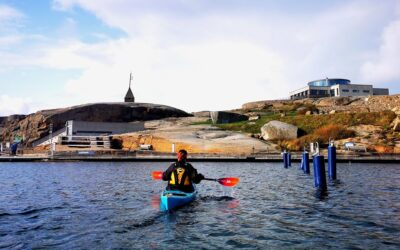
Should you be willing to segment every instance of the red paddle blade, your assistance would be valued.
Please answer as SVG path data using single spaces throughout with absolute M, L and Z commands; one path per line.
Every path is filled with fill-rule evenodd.
M 156 180 L 161 180 L 162 178 L 162 176 L 163 172 L 161 171 L 153 171 L 152 174 L 152 178 Z
M 218 181 L 221 185 L 230 187 L 234 186 L 239 182 L 239 178 L 233 177 L 230 177 L 226 178 L 222 178 L 218 179 Z

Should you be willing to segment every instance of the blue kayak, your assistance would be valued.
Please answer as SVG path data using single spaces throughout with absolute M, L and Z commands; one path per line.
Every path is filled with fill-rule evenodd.
M 197 190 L 191 193 L 188 193 L 176 190 L 166 190 L 161 194 L 160 209 L 162 211 L 167 211 L 172 210 L 176 208 L 181 207 L 195 200 L 197 194 Z

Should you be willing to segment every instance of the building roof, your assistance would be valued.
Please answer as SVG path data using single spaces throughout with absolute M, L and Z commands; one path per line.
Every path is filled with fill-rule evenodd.
M 129 87 L 127 93 L 126 93 L 124 101 L 127 102 L 135 102 L 135 99 L 133 93 L 131 89 L 132 73 L 131 71 L 130 76 L 129 83 Z
M 346 85 L 351 83 L 351 81 L 347 79 L 339 78 L 327 78 L 323 79 L 315 80 L 307 83 L 308 86 L 331 86 L 339 84 L 340 85 Z
M 125 96 L 125 102 L 134 102 L 135 100 L 133 93 L 130 87 L 129 88 Z

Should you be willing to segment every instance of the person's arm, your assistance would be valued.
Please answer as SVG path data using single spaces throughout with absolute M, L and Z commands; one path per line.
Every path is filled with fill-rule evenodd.
M 163 172 L 162 176 L 162 180 L 165 181 L 169 181 L 171 177 L 171 173 L 173 172 L 174 164 L 171 164 L 168 169 L 164 172 Z
M 198 184 L 204 179 L 204 176 L 203 175 L 198 173 L 196 169 L 191 165 L 189 163 L 189 165 L 191 169 L 191 176 L 190 176 L 193 182 L 193 183 Z

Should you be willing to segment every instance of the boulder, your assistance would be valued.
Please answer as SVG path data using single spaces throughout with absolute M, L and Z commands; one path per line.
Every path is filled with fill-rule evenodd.
M 203 117 L 210 118 L 210 111 L 200 111 L 198 112 L 194 112 L 191 114 L 195 117 Z
M 332 110 L 328 113 L 331 114 L 335 114 L 336 112 L 336 110 Z
M 260 110 L 267 109 L 273 106 L 274 101 L 268 100 L 264 100 L 266 101 L 262 101 L 252 102 L 246 103 L 242 105 L 242 109 L 247 110 L 254 110 L 252 109 Z
M 264 140 L 280 140 L 285 139 L 289 140 L 298 138 L 297 137 L 298 129 L 296 126 L 282 122 L 274 120 L 275 121 L 271 121 L 264 125 L 261 129 L 261 135 Z
M 307 115 L 311 115 L 313 113 L 310 111 L 308 111 L 304 114 Z
M 215 124 L 231 123 L 234 122 L 244 121 L 248 120 L 248 117 L 247 116 L 231 112 L 219 111 L 212 111 L 211 114 L 212 123 Z

